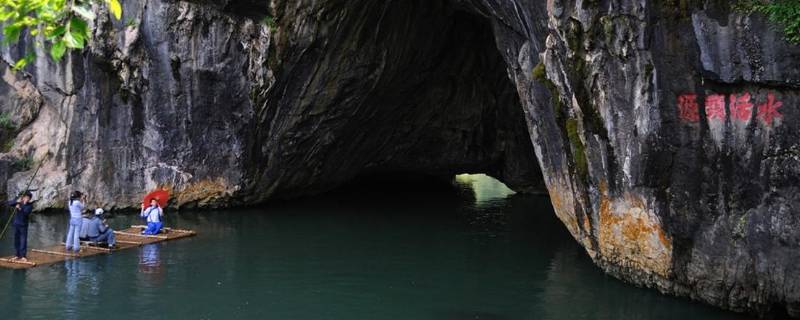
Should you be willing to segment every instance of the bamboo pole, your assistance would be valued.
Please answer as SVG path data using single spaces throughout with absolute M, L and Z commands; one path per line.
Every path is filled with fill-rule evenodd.
M 6 258 L 0 258 L 0 261 L 10 263 L 22 264 L 31 266 L 35 266 L 38 265 L 34 262 L 30 261 L 24 261 L 14 260 Z
M 141 246 L 144 243 L 136 241 L 132 241 L 116 240 L 117 243 L 124 244 L 128 244 Z
M 195 234 L 196 232 L 192 230 L 176 229 L 170 229 L 170 231 L 175 232 L 184 233 L 188 233 Z
M 121 231 L 114 231 L 115 234 L 117 234 L 129 236 L 133 236 L 149 238 L 164 239 L 169 239 L 169 237 L 167 236 L 153 235 L 146 235 L 142 234 L 132 233 Z
M 105 252 L 109 252 L 114 251 L 110 248 L 106 248 L 97 246 L 86 246 L 86 248 L 92 250 L 96 250 Z
M 189 233 L 194 233 L 196 232 L 192 230 L 178 229 L 173 228 L 169 227 L 165 227 L 161 229 L 172 232 Z M 131 228 L 141 228 L 143 229 L 147 227 L 143 225 L 142 225 L 132 225 Z
M 63 256 L 68 257 L 81 257 L 80 254 L 59 252 L 46 250 L 40 249 L 33 249 L 30 251 L 35 252 L 42 253 L 46 254 Z

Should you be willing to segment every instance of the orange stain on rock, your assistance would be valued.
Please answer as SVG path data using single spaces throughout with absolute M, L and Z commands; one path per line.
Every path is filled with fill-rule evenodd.
M 578 207 L 591 207 L 584 204 L 577 207 L 571 186 L 561 181 L 549 181 L 548 189 L 553 207 L 556 214 L 577 241 L 581 243 L 590 255 L 594 258 L 598 257 L 612 264 L 666 277 L 670 276 L 672 265 L 672 245 L 670 237 L 663 231 L 660 221 L 654 210 L 649 207 L 646 196 L 629 193 L 616 197 L 609 197 L 607 187 L 603 182 L 599 186 L 600 201 L 596 221 L 585 219 L 578 221 L 575 211 Z M 591 241 L 592 233 L 597 240 L 597 248 Z
M 231 189 L 223 178 L 218 179 L 211 179 L 198 181 L 187 185 L 181 190 L 175 192 L 175 198 L 178 206 L 180 206 L 191 203 L 206 204 L 216 201 L 229 195 L 231 191 Z
M 665 277 L 671 272 L 672 258 L 672 247 L 671 240 L 661 227 L 660 221 L 648 207 L 642 197 L 630 193 L 618 198 L 610 198 L 604 191 L 601 197 L 600 214 L 598 241 L 602 255 L 607 259 L 623 265 L 629 265 L 642 270 L 652 272 Z
M 576 239 L 580 239 L 578 224 L 574 212 L 574 200 L 571 196 L 571 192 L 567 191 L 567 188 L 551 185 L 548 189 L 551 202 L 554 210 L 559 219 L 564 223 L 570 232 Z
M 579 222 L 576 213 L 575 215 L 576 201 L 573 195 L 573 190 L 569 185 L 560 181 L 551 181 L 548 184 L 548 191 L 553 208 L 557 216 L 567 228 L 570 233 L 587 251 L 590 256 L 594 257 L 596 253 L 590 237 L 591 224 L 589 220 L 585 219 Z

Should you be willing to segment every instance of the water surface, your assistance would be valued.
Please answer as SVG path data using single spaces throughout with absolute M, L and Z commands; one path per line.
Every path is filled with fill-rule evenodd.
M 546 197 L 516 195 L 485 177 L 457 178 L 456 188 L 437 186 L 377 186 L 356 187 L 322 196 L 245 210 L 168 213 L 167 225 L 199 231 L 198 237 L 153 245 L 26 270 L 0 270 L 0 318 L 9 319 L 511 319 L 745 319 L 739 315 L 627 285 L 601 273 L 555 217 Z M 30 229 L 30 246 L 38 247 L 62 241 L 67 221 L 66 215 L 37 215 Z M 115 216 L 110 223 L 120 228 L 139 221 L 133 216 Z M 11 236 L 0 241 L 0 255 L 12 253 Z M 478 183 L 474 193 L 469 186 Z

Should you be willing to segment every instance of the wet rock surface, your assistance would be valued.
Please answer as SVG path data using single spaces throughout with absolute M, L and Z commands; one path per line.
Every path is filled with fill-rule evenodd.
M 573 190 L 553 203 L 567 208 L 567 225 L 600 266 L 619 277 L 735 310 L 798 316 L 800 270 L 796 227 L 798 222 L 796 189 L 798 128 L 791 120 L 796 116 L 799 47 L 787 45 L 760 17 L 744 17 L 731 12 L 725 5 L 708 5 L 682 10 L 663 4 L 624 3 L 604 6 L 562 4 L 560 15 L 551 15 L 548 22 L 551 30 L 542 58 L 548 81 L 557 89 L 572 162 L 568 183 L 556 178 L 550 182 L 551 196 L 554 190 Z M 587 157 L 582 169 L 580 155 Z
M 92 193 L 91 203 L 115 209 L 135 206 L 142 191 L 163 185 L 175 191 L 174 207 L 212 207 L 247 204 L 325 191 L 368 172 L 411 172 L 444 176 L 462 172 L 486 172 L 518 191 L 548 190 L 557 216 L 598 265 L 620 279 L 734 310 L 800 317 L 800 216 L 797 211 L 800 159 L 796 104 L 800 101 L 800 48 L 785 43 L 762 17 L 737 15 L 726 2 L 614 1 L 508 1 L 456 0 L 391 2 L 282 0 L 263 8 L 258 1 L 154 1 L 126 2 L 123 22 L 99 14 L 90 48 L 55 65 L 43 55 L 23 75 L 6 72 L 0 90 L 8 125 L 0 121 L 6 145 L 0 175 L 9 175 L 8 193 L 23 188 L 35 164 L 44 163 L 35 184 L 40 187 L 40 208 L 57 207 L 73 188 Z M 2 52 L 7 63 L 24 53 L 19 45 Z

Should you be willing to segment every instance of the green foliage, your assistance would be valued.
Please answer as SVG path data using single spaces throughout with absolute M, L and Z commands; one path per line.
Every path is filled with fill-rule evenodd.
M 133 18 L 130 18 L 126 21 L 125 26 L 128 27 L 134 27 L 138 25 L 138 23 L 137 19 Z
M 585 180 L 588 175 L 588 162 L 585 147 L 580 137 L 578 130 L 578 120 L 573 118 L 566 118 L 567 116 L 562 114 L 563 104 L 560 100 L 558 90 L 554 83 L 547 78 L 547 72 L 544 63 L 539 63 L 533 68 L 532 72 L 533 78 L 547 87 L 551 94 L 555 117 L 559 122 L 563 121 L 564 125 L 563 129 L 566 133 L 567 138 L 570 142 L 576 170 L 579 176 Z M 595 113 L 584 110 L 585 117 L 590 117 L 595 115 Z M 594 124 L 594 121 L 589 122 Z
M 541 62 L 535 66 L 532 71 L 532 75 L 535 80 L 542 84 L 547 88 L 551 95 L 551 102 L 554 109 L 554 113 L 556 117 L 560 117 L 561 111 L 563 104 L 560 99 L 558 89 L 552 81 L 547 78 L 547 71 L 545 65 Z
M 0 152 L 7 152 L 13 148 L 14 144 L 14 137 L 17 127 L 12 121 L 9 113 L 4 112 L 0 114 Z
M 532 72 L 533 78 L 542 83 L 548 81 L 546 72 L 546 68 L 544 64 L 540 62 L 533 68 Z
M 0 128 L 10 131 L 12 131 L 16 130 L 16 126 L 11 119 L 9 114 L 4 112 L 5 113 L 0 113 Z
M 0 0 L 0 20 L 3 24 L 3 44 L 8 45 L 18 41 L 23 32 L 27 32 L 36 39 L 35 45 L 42 48 L 49 47 L 49 54 L 53 60 L 57 61 L 61 59 L 68 49 L 83 49 L 90 36 L 89 23 L 97 17 L 90 8 L 92 3 L 97 3 L 101 2 L 108 6 L 110 12 L 117 20 L 121 19 L 122 8 L 119 0 Z M 25 57 L 17 61 L 14 66 L 17 71 L 35 59 L 34 53 L 28 53 Z
M 33 167 L 34 161 L 33 157 L 31 155 L 25 156 L 27 157 L 17 159 L 14 161 L 13 166 L 20 171 L 25 171 L 29 170 Z
M 262 23 L 267 26 L 271 30 L 269 31 L 275 32 L 275 31 L 277 28 L 277 24 L 274 17 L 268 15 L 263 18 Z
M 2 135 L 0 135 L 0 139 L 4 139 L 5 140 L 2 144 L 2 148 L 0 148 L 0 150 L 4 153 L 9 152 L 14 146 L 15 142 L 13 137 L 5 137 Z
M 759 13 L 764 15 L 772 22 L 781 26 L 787 42 L 794 44 L 800 44 L 800 0 L 774 0 L 770 1 L 760 0 L 740 0 L 734 7 L 737 11 L 748 14 L 755 13 Z

